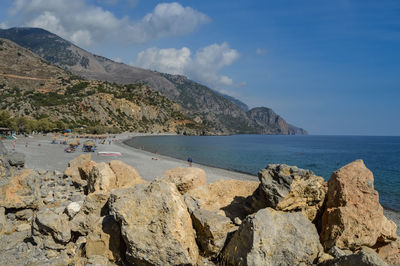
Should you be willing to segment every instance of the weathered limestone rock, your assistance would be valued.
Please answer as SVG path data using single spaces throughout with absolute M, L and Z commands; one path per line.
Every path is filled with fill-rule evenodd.
M 270 207 L 275 208 L 280 201 L 289 193 L 291 185 L 294 180 L 304 179 L 313 176 L 314 174 L 311 170 L 307 170 L 301 169 L 295 166 L 290 166 L 283 164 L 269 164 L 266 168 L 259 171 L 258 176 L 261 183 L 258 188 L 253 195 L 253 199 L 252 206 L 255 212 L 256 211 L 263 208 Z
M 18 220 L 22 220 L 31 221 L 33 216 L 33 211 L 30 209 L 25 209 L 18 211 L 15 213 L 16 217 Z
M 7 221 L 6 223 L 5 209 L 4 207 L 0 207 L 0 236 L 1 234 L 4 230 L 6 226 Z
M 110 167 L 109 164 L 102 162 L 103 163 L 98 163 L 94 166 L 93 167 L 89 174 L 88 183 L 88 189 L 89 193 L 96 192 L 108 193 L 111 189 L 115 188 L 116 180 L 116 176 L 115 174 Z
M 327 262 L 321 264 L 321 266 L 351 266 L 360 265 L 371 266 L 387 266 L 388 264 L 383 261 L 374 250 L 371 249 L 363 246 L 362 250 L 354 254 L 342 256 L 338 258 L 332 260 L 326 261 Z
M 224 246 L 228 235 L 230 233 L 237 230 L 237 226 L 232 223 L 230 219 L 224 216 L 217 214 L 216 211 L 210 211 L 202 209 L 197 209 L 191 215 L 194 227 L 196 231 L 196 239 L 202 251 L 204 256 L 209 257 L 216 257 L 220 252 Z
M 188 168 L 181 167 L 177 167 L 164 172 L 164 177 L 170 182 L 175 184 L 182 195 L 194 188 L 201 186 L 206 185 L 206 174 L 203 169 L 192 167 L 186 167 Z
M 306 265 L 310 265 L 317 261 L 318 257 L 323 251 L 316 228 L 306 217 L 300 213 L 288 213 L 276 211 L 270 208 L 266 208 L 258 211 L 258 212 L 247 217 L 239 228 L 235 233 L 223 251 L 223 260 L 229 265 Z
M 58 249 L 65 248 L 62 246 L 69 242 L 71 238 L 71 232 L 68 220 L 68 217 L 64 214 L 57 214 L 48 208 L 44 207 L 38 211 L 35 215 L 35 219 L 33 225 L 33 238 L 36 243 L 41 246 L 42 245 L 47 248 Z
M 66 208 L 66 214 L 72 219 L 80 210 L 82 206 L 83 202 L 71 202 Z
M 380 257 L 381 258 L 388 263 L 392 265 L 400 265 L 400 238 L 398 238 L 397 241 L 392 242 L 384 246 L 377 248 L 377 252 Z
M 88 161 L 84 161 L 79 167 L 78 165 L 78 169 L 80 176 L 80 178 L 83 180 L 87 180 L 89 178 L 89 174 L 91 170 L 96 164 L 96 162 L 90 160 Z
M 116 178 L 116 181 L 115 188 L 127 188 L 133 186 L 137 184 L 144 183 L 145 181 L 141 179 L 141 178 L 138 172 L 132 166 L 128 165 L 121 161 L 117 160 L 113 160 L 109 162 L 110 167 L 115 174 Z
M 322 177 L 313 175 L 311 176 L 307 176 L 301 179 L 294 179 L 290 187 L 290 191 L 284 198 L 280 200 L 276 207 L 277 210 L 287 211 L 291 212 L 296 211 L 301 211 L 309 220 L 313 222 L 316 218 L 322 216 L 322 207 L 325 201 L 327 190 L 327 184 Z
M 82 182 L 81 176 L 79 171 L 79 167 L 83 166 L 85 164 L 90 161 L 91 161 L 91 154 L 87 153 L 88 154 L 83 154 L 75 158 L 68 163 L 68 168 L 64 171 L 64 175 L 67 176 L 71 177 L 73 181 L 79 184 L 83 183 Z
M 236 217 L 242 219 L 252 212 L 250 206 L 251 196 L 258 186 L 260 182 L 252 181 L 247 181 L 235 180 L 220 180 L 205 186 L 199 187 L 192 190 L 185 194 L 185 200 L 191 213 L 194 209 L 199 208 L 211 211 L 219 211 L 219 214 L 224 215 L 232 219 Z
M 22 171 L 19 175 L 11 177 L 8 183 L 3 186 L 0 186 L 0 206 L 7 208 L 14 208 L 18 209 L 27 208 L 33 208 L 37 207 L 37 201 L 38 195 L 36 195 L 37 190 L 37 179 L 36 174 L 33 170 L 27 169 Z
M 95 194 L 90 194 L 86 197 L 80 210 L 70 221 L 71 231 L 76 232 L 82 235 L 86 235 L 90 232 L 93 225 L 97 223 L 97 222 L 100 217 L 106 215 L 104 210 L 109 196 L 106 194 L 97 193 Z
M 341 168 L 333 173 L 328 183 L 328 192 L 326 208 L 322 218 L 322 225 L 321 240 L 326 250 L 330 249 L 334 245 L 342 249 L 348 249 L 355 250 L 363 246 L 373 247 L 376 245 L 383 245 L 396 239 L 396 226 L 393 222 L 388 220 L 383 214 L 383 209 L 379 202 L 378 192 L 374 188 L 373 184 L 374 180 L 372 172 L 366 168 L 362 160 L 357 160 Z
M 112 213 L 121 226 L 121 233 L 126 245 L 126 257 L 129 263 L 136 265 L 176 265 L 180 264 L 193 265 L 196 263 L 198 256 L 198 249 L 195 240 L 194 231 L 192 227 L 192 222 L 182 197 L 174 184 L 161 180 L 156 180 L 148 184 L 139 184 L 133 187 L 125 189 L 120 189 L 112 191 L 109 201 L 110 213 Z
M 117 262 L 121 260 L 121 234 L 119 226 L 112 216 L 105 216 L 100 218 L 92 225 L 91 230 L 86 239 L 85 252 L 87 258 L 89 258 L 96 255 L 103 256 L 110 261 Z

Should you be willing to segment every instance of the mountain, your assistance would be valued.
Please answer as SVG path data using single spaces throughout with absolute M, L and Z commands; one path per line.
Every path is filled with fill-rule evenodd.
M 236 98 L 232 96 L 216 91 L 217 94 L 221 96 L 230 101 L 239 107 L 243 110 L 247 112 L 249 109 L 248 105 Z
M 257 107 L 252 109 L 247 112 L 249 118 L 261 128 L 261 131 L 256 133 L 263 134 L 276 134 L 277 131 L 279 135 L 280 134 L 295 135 L 301 134 L 300 135 L 308 134 L 304 129 L 298 128 L 289 124 L 282 118 L 273 111 L 272 109 L 264 107 Z
M 7 30 L 0 30 L 0 37 L 11 40 L 32 51 L 51 63 L 89 80 L 98 80 L 112 82 L 123 85 L 140 83 L 147 84 L 149 87 L 182 106 L 183 113 L 212 132 L 220 134 L 260 133 L 265 134 L 288 134 L 292 132 L 296 134 L 301 134 L 307 131 L 289 125 L 282 119 L 281 123 L 268 124 L 269 119 L 263 120 L 252 119 L 244 106 L 230 98 L 214 91 L 207 87 L 179 75 L 171 75 L 143 69 L 115 62 L 104 57 L 93 54 L 45 30 L 36 28 L 12 28 Z M 267 109 L 259 109 L 257 113 L 261 112 Z
M 182 113 L 180 106 L 143 84 L 120 85 L 102 81 L 89 81 L 83 79 L 49 63 L 34 53 L 6 39 L 0 39 L 0 91 L 0 112 L 6 111 L 14 120 L 9 120 L 9 125 L 23 130 L 44 119 L 55 127 L 86 128 L 88 132 L 111 131 L 172 132 L 178 133 L 197 134 L 208 133 L 207 129 L 202 125 L 194 121 Z

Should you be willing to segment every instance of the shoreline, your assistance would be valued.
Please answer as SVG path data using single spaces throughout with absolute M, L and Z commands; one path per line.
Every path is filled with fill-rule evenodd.
M 120 160 L 130 165 L 136 169 L 144 180 L 151 181 L 157 178 L 163 177 L 164 171 L 177 167 L 189 167 L 186 161 L 164 155 L 156 154 L 145 150 L 137 149 L 126 144 L 124 142 L 132 138 L 143 136 L 152 136 L 148 134 L 138 133 L 125 133 L 115 135 L 111 144 L 98 144 L 98 151 L 91 153 L 93 162 L 108 162 L 112 160 Z M 80 147 L 75 153 L 68 153 L 64 152 L 65 145 L 59 144 L 51 144 L 52 135 L 43 136 L 37 135 L 32 137 L 18 137 L 17 142 L 16 151 L 25 154 L 25 168 L 63 172 L 67 168 L 68 162 L 83 153 Z M 207 179 L 207 183 L 212 183 L 219 180 L 230 179 L 258 181 L 257 176 L 207 165 L 193 163 L 193 167 L 197 167 L 203 169 L 206 173 Z M 397 227 L 397 234 L 400 235 L 400 211 L 393 210 L 389 208 L 384 207 L 384 213 L 386 217 L 396 223 Z M 122 153 L 122 156 L 101 156 L 96 153 L 100 151 L 117 151 Z M 12 140 L 0 140 L 0 147 L 3 144 L 7 151 L 12 152 Z M 24 147 L 28 142 L 28 148 Z

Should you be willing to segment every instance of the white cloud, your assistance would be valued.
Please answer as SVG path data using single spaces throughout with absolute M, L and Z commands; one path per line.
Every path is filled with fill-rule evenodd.
M 184 7 L 178 3 L 163 3 L 156 6 L 152 13 L 147 14 L 141 21 L 130 26 L 128 31 L 130 35 L 131 40 L 136 43 L 144 43 L 150 40 L 170 36 L 175 36 L 184 35 L 192 32 L 201 25 L 210 21 L 209 17 L 197 11 L 190 7 Z
M 201 25 L 210 21 L 208 16 L 190 7 L 185 7 L 177 3 L 166 3 L 158 4 L 153 11 L 141 19 L 135 21 L 131 18 L 126 17 L 118 18 L 112 13 L 98 6 L 90 5 L 85 1 L 79 0 L 15 0 L 10 10 L 10 14 L 15 24 L 34 27 L 41 27 L 74 42 L 79 45 L 88 46 L 93 43 L 108 39 L 126 41 L 133 43 L 144 43 L 148 41 L 165 37 L 184 35 L 193 32 Z M 135 5 L 138 0 L 124 0 L 131 5 Z M 117 1 L 108 1 L 110 3 Z
M 180 74 L 213 87 L 222 86 L 229 86 L 236 85 L 232 79 L 228 76 L 219 74 L 220 70 L 230 65 L 239 58 L 239 53 L 235 50 L 230 48 L 226 42 L 221 44 L 214 44 L 200 49 L 192 56 L 189 48 L 185 47 L 178 49 L 172 48 L 168 49 L 150 48 L 138 53 L 136 62 L 133 65 L 144 68 L 155 70 L 172 74 Z
M 261 48 L 257 48 L 256 50 L 256 54 L 259 55 L 266 55 L 268 51 L 266 50 L 268 49 Z

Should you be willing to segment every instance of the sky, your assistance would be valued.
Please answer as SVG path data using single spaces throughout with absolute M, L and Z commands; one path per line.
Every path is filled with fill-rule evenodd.
M 305 128 L 311 134 L 334 135 L 400 135 L 400 0 L 372 0 L 309 0 L 305 1 L 291 0 L 234 0 L 183 0 L 174 2 L 150 0 L 4 0 L 0 3 L 0 28 L 8 28 L 18 26 L 40 27 L 48 30 L 91 52 L 134 66 L 175 74 L 181 74 L 221 92 L 234 96 L 252 107 L 263 106 L 271 108 L 292 124 Z

